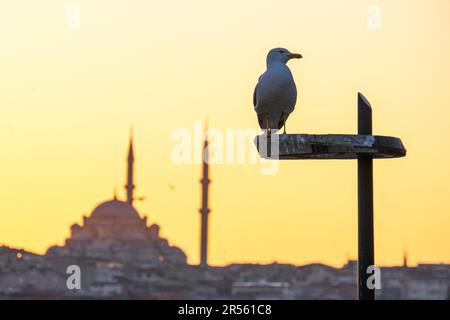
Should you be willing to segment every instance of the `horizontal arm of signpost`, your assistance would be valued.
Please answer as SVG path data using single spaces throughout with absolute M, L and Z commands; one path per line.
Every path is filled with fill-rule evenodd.
M 360 156 L 365 155 L 375 158 L 391 158 L 404 157 L 406 154 L 406 150 L 399 138 L 386 136 L 359 135 L 341 134 L 290 134 L 272 135 L 269 145 L 271 148 L 271 152 L 267 153 L 267 135 L 263 134 L 255 137 L 254 141 L 259 153 L 262 158 L 286 160 L 291 159 L 356 159 Z

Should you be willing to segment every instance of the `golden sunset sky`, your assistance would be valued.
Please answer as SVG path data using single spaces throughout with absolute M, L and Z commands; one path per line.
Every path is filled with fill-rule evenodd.
M 297 108 L 286 124 L 289 133 L 356 133 L 356 92 L 361 91 L 372 104 L 374 134 L 400 136 L 408 151 L 407 158 L 374 161 L 375 231 L 376 263 L 380 265 L 400 264 L 405 249 L 412 264 L 423 262 L 450 262 L 450 0 L 439 0 L 201 1 L 14 0 L 0 4 L 0 243 L 42 253 L 51 245 L 64 243 L 72 223 L 81 223 L 83 215 L 89 215 L 97 204 L 111 198 L 116 186 L 120 197 L 124 199 L 125 161 L 130 126 L 134 127 L 136 166 L 136 194 L 147 199 L 135 204 L 141 215 L 148 215 L 150 223 L 160 223 L 163 236 L 186 252 L 190 263 L 198 263 L 199 244 L 200 168 L 198 164 L 176 165 L 170 157 L 174 144 L 170 136 L 178 129 L 192 130 L 196 121 L 207 119 L 212 129 L 259 129 L 252 103 L 253 89 L 259 76 L 265 69 L 265 55 L 270 48 L 281 46 L 303 54 L 304 59 L 288 62 L 300 91 Z M 242 262 L 268 263 L 274 261 L 299 264 L 321 262 L 337 266 L 357 257 L 357 226 L 356 161 L 293 161 L 280 163 L 279 173 L 271 176 L 260 175 L 261 164 L 214 164 L 211 168 L 210 262 L 215 265 Z M 371 4 L 381 9 L 381 30 L 368 28 Z M 70 4 L 80 7 L 80 29 L 69 28 Z

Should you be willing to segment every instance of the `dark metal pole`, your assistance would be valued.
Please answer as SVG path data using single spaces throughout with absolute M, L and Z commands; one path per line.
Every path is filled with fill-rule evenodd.
M 375 300 L 375 289 L 370 289 L 367 285 L 367 281 L 371 273 L 367 272 L 369 266 L 374 266 L 374 238 L 373 215 L 373 158 L 369 155 L 360 155 L 358 158 L 358 296 L 360 300 Z M 358 97 L 358 135 L 372 135 L 372 110 L 370 105 L 363 95 L 359 92 Z
M 210 210 L 208 204 L 208 195 L 210 179 L 209 178 L 209 160 L 208 141 L 206 137 L 205 138 L 203 152 L 203 156 L 202 179 L 200 180 L 202 187 L 202 206 L 200 210 L 201 218 L 201 229 L 200 252 L 200 266 L 204 267 L 208 267 L 208 217 Z

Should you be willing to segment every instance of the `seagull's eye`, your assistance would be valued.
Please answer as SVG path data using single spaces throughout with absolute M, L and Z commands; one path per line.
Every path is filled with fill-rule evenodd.
M 279 50 L 279 53 L 284 53 L 284 51 L 283 50 Z

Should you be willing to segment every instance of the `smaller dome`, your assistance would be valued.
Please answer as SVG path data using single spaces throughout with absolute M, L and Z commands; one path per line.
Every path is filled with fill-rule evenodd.
M 126 202 L 115 199 L 108 201 L 104 202 L 97 206 L 92 212 L 91 217 L 100 218 L 122 218 L 127 217 L 135 219 L 136 218 L 140 218 L 138 213 L 134 207 Z

